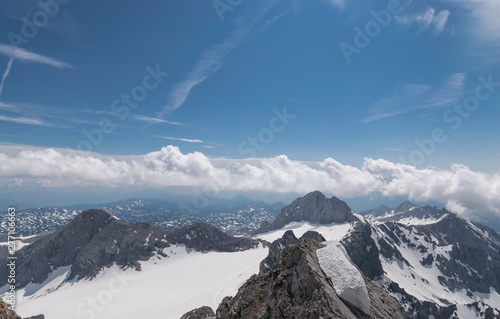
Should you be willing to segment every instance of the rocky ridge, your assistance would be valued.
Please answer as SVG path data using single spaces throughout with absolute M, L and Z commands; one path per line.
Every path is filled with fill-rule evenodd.
M 216 250 L 226 252 L 240 251 L 253 248 L 266 243 L 262 241 L 247 238 L 235 237 L 226 234 L 209 224 L 201 223 L 170 231 L 161 229 L 146 223 L 132 223 L 120 220 L 107 211 L 96 209 L 89 209 L 78 215 L 67 225 L 61 229 L 41 237 L 32 243 L 23 247 L 17 253 L 17 287 L 22 288 L 31 282 L 36 283 L 43 283 L 55 269 L 62 267 L 69 267 L 70 271 L 66 280 L 78 280 L 84 278 L 93 278 L 104 268 L 115 264 L 123 268 L 133 268 L 141 271 L 141 261 L 145 261 L 155 255 L 161 258 L 169 258 L 163 250 L 171 245 L 179 244 L 198 251 Z M 7 272 L 0 272 L 0 287 L 7 283 Z

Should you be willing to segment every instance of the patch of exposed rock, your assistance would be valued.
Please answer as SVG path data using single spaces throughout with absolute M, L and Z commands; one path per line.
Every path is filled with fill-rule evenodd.
M 21 319 L 21 317 L 17 315 L 15 311 L 10 309 L 10 305 L 6 303 L 0 298 L 0 318 L 3 319 Z
M 188 312 L 181 317 L 180 319 L 215 319 L 215 313 L 210 307 L 206 306 L 205 306 L 193 310 Z
M 257 248 L 260 243 L 267 245 L 268 243 L 264 241 L 243 237 L 238 237 L 232 236 L 223 232 L 216 227 L 207 223 L 197 223 L 192 225 L 187 226 L 177 229 L 168 231 L 167 238 L 169 242 L 186 245 L 186 247 L 195 249 L 198 251 L 209 251 L 211 250 L 229 252 L 234 252 Z
M 276 266 L 277 263 L 282 251 L 289 245 L 296 244 L 300 241 L 297 239 L 292 230 L 287 230 L 282 237 L 276 240 L 270 245 L 269 249 L 269 253 L 267 257 L 260 263 L 260 270 L 259 274 L 263 274 L 269 271 Z M 305 238 L 311 239 L 315 240 L 319 242 L 323 242 L 326 240 L 322 235 L 315 231 L 309 231 L 303 234 L 300 239 Z

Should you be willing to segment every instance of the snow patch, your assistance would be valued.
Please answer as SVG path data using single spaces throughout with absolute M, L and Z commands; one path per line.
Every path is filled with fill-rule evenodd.
M 340 297 L 358 308 L 368 315 L 370 314 L 370 301 L 365 282 L 361 274 L 356 267 L 352 265 L 345 249 L 340 242 L 334 241 L 328 241 L 326 247 L 317 250 L 317 254 L 320 266 L 328 277 L 332 280 L 335 290 Z

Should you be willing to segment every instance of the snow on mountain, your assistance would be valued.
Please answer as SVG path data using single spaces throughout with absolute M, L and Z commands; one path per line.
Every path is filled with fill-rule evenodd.
M 371 236 L 380 252 L 379 260 L 385 273 L 376 280 L 401 302 L 407 311 L 422 311 L 422 309 L 443 313 L 451 306 L 455 305 L 456 311 L 463 313 L 465 308 L 471 308 L 472 303 L 481 302 L 489 307 L 492 312 L 499 311 L 490 308 L 500 309 L 500 300 L 498 274 L 500 262 L 498 235 L 488 231 L 484 226 L 480 227 L 472 222 L 454 216 L 446 215 L 434 224 L 404 225 L 398 223 L 388 222 L 372 226 Z M 428 310 L 433 308 L 432 303 L 442 310 Z M 460 318 L 475 318 L 465 316 Z
M 384 205 L 381 205 L 373 209 L 365 211 L 361 213 L 366 219 L 375 224 L 378 224 L 389 221 L 401 223 L 407 225 L 422 225 L 435 223 L 445 216 L 451 214 L 451 213 L 444 209 L 437 209 L 437 207 L 432 207 L 427 205 L 421 206 L 417 206 L 409 201 L 405 201 L 396 208 L 392 209 Z
M 336 292 L 341 298 L 349 302 L 361 310 L 366 314 L 370 315 L 370 300 L 365 282 L 362 275 L 356 267 L 352 265 L 350 258 L 341 243 L 337 241 L 328 241 L 325 248 L 321 248 L 316 251 L 320 266 L 328 277 L 331 279 Z
M 93 280 L 82 280 L 75 282 L 65 282 L 69 272 L 68 266 L 55 270 L 51 276 L 40 285 L 31 284 L 18 291 L 18 302 L 17 311 L 22 317 L 42 313 L 46 318 L 55 319 L 80 318 L 119 318 L 123 319 L 150 318 L 178 319 L 186 312 L 194 308 L 206 305 L 216 308 L 225 296 L 234 295 L 239 287 L 252 275 L 258 273 L 260 261 L 267 255 L 267 249 L 262 247 L 241 252 L 230 253 L 212 252 L 198 252 L 183 245 L 176 245 L 165 249 L 166 257 L 156 255 L 146 262 L 142 262 L 142 271 L 136 271 L 131 268 L 124 270 L 115 265 L 104 269 Z
M 336 240 L 340 240 L 349 233 L 353 226 L 351 223 L 344 223 L 338 224 L 334 223 L 326 225 L 317 224 L 313 224 L 304 220 L 303 222 L 292 222 L 286 225 L 282 228 L 277 230 L 270 231 L 266 233 L 256 235 L 257 238 L 270 242 L 272 242 L 282 237 L 287 230 L 292 230 L 297 237 L 301 237 L 305 233 L 308 231 L 315 231 L 321 234 L 328 241 Z

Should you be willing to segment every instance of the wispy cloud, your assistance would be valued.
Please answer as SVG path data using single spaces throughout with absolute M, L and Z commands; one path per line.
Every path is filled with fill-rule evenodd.
M 134 114 L 133 119 L 145 122 L 151 124 L 161 124 L 180 125 L 185 125 L 179 122 L 174 122 L 166 120 L 159 118 L 150 117 L 142 115 L 135 115 Z
M 455 73 L 446 79 L 441 87 L 433 89 L 428 85 L 416 84 L 406 85 L 401 85 L 392 96 L 380 100 L 374 103 L 370 110 L 371 115 L 362 119 L 363 124 L 395 116 L 401 114 L 406 113 L 420 109 L 435 107 L 445 107 L 457 102 L 462 96 L 466 78 L 466 74 L 462 73 Z
M 48 126 L 53 126 L 43 121 L 39 119 L 30 118 L 22 117 L 11 117 L 0 115 L 0 121 L 12 122 L 15 123 L 31 125 Z
M 8 62 L 6 69 L 2 77 L 2 79 L 0 85 L 0 96 L 2 95 L 4 83 L 8 76 L 10 72 L 14 58 L 15 57 L 11 57 L 9 61 Z
M 170 140 L 174 140 L 186 142 L 191 143 L 204 143 L 204 141 L 199 139 L 180 138 L 179 138 L 163 136 L 157 136 L 160 138 Z
M 200 84 L 216 72 L 223 66 L 225 58 L 236 48 L 238 47 L 254 28 L 268 10 L 277 1 L 270 1 L 254 15 L 240 19 L 240 26 L 222 43 L 214 45 L 202 53 L 201 57 L 196 63 L 193 69 L 186 75 L 182 81 L 174 85 L 173 89 L 169 92 L 167 105 L 157 114 L 158 119 L 164 118 L 183 105 L 194 87 Z
M 336 8 L 340 8 L 340 9 L 344 8 L 345 4 L 345 0 L 323 0 L 325 1 L 331 5 Z
M 433 32 L 437 35 L 441 34 L 444 30 L 450 14 L 450 10 L 443 10 L 437 14 L 434 8 L 429 7 L 426 11 L 409 15 L 396 16 L 396 21 L 401 24 L 406 25 L 411 25 L 415 24 L 418 25 L 417 34 L 419 34 L 430 28 L 433 28 Z
M 472 25 L 471 29 L 475 36 L 483 41 L 490 43 L 496 46 L 500 45 L 499 41 L 500 37 L 500 20 L 498 17 L 500 10 L 500 1 L 496 0 L 456 0 L 455 3 L 465 6 L 467 14 L 470 14 L 475 21 Z
M 434 17 L 435 27 L 435 33 L 437 34 L 441 34 L 444 30 L 446 24 L 450 15 L 450 11 L 448 10 L 444 10 Z
M 73 66 L 65 62 L 60 61 L 56 59 L 48 57 L 32 52 L 26 50 L 22 48 L 4 44 L 0 44 L 0 54 L 2 54 L 23 62 L 27 62 L 43 64 L 51 66 L 58 68 L 72 68 Z
M 13 105 L 1 102 L 0 103 L 0 108 L 5 108 L 10 109 L 15 108 Z

